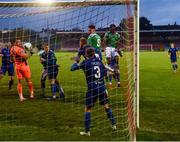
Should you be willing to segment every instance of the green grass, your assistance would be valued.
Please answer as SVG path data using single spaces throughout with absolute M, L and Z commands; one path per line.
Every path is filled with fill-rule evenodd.
M 173 140 L 180 140 L 180 72 L 174 73 L 171 66 L 170 61 L 167 56 L 167 52 L 141 52 L 140 55 L 140 128 L 138 131 L 137 139 L 140 140 L 168 140 L 166 141 Z M 179 60 L 178 62 L 179 66 L 180 66 Z
M 125 108 L 125 104 L 123 95 L 126 89 L 122 87 L 121 89 L 113 89 L 109 90 L 110 102 L 112 105 L 113 111 L 117 118 L 118 126 L 118 131 L 114 132 L 111 129 L 110 123 L 106 116 L 102 107 L 97 103 L 94 108 L 92 114 L 92 137 L 83 137 L 79 135 L 79 132 L 83 130 L 84 124 L 83 120 L 84 116 L 84 98 L 86 90 L 85 80 L 84 75 L 82 71 L 70 72 L 70 67 L 73 62 L 69 60 L 73 55 L 75 53 L 57 53 L 58 62 L 60 63 L 60 70 L 58 78 L 65 91 L 66 98 L 65 102 L 59 101 L 59 100 L 50 102 L 40 97 L 41 92 L 40 87 L 40 77 L 42 69 L 42 66 L 39 62 L 39 57 L 34 55 L 29 61 L 32 73 L 32 79 L 34 86 L 35 90 L 36 98 L 35 100 L 28 100 L 22 103 L 18 102 L 18 96 L 16 88 L 17 80 L 15 80 L 15 84 L 10 92 L 8 89 L 8 78 L 6 75 L 0 82 L 0 140 L 90 140 L 128 140 L 129 138 L 127 127 L 127 117 Z M 28 88 L 24 81 L 24 86 L 23 90 L 24 94 L 27 98 L 29 93 Z M 121 72 L 125 75 L 125 71 L 123 67 L 125 63 L 123 58 L 121 64 L 122 67 Z M 47 94 L 50 95 L 50 89 L 48 84 L 47 87 Z M 125 78 L 122 74 L 122 81 L 125 80 Z M 121 83 L 125 85 L 125 81 Z

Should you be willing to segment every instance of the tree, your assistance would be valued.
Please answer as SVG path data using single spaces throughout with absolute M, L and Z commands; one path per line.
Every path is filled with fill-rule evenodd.
M 145 17 L 140 17 L 140 22 L 139 20 L 140 24 L 140 30 L 152 30 L 153 29 L 153 25 L 152 25 L 150 20 L 149 20 Z

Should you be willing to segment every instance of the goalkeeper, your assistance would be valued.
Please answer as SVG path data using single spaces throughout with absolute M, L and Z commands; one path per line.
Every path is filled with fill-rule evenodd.
M 33 99 L 34 97 L 33 84 L 31 80 L 31 71 L 27 61 L 28 60 L 30 56 L 32 56 L 31 54 L 27 54 L 22 44 L 21 40 L 16 40 L 15 44 L 14 45 L 11 49 L 10 51 L 11 53 L 11 60 L 14 60 L 16 72 L 17 77 L 18 81 L 17 90 L 18 90 L 19 98 L 21 102 L 27 99 L 25 97 L 24 99 L 22 88 L 23 90 L 23 86 L 22 81 L 25 77 L 25 79 L 28 84 L 30 92 L 30 98 Z

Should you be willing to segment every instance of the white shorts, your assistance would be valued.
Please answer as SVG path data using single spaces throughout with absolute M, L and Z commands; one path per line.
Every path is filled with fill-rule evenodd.
M 117 56 L 119 56 L 119 54 L 114 47 L 106 47 L 105 54 L 106 58 L 113 58 Z

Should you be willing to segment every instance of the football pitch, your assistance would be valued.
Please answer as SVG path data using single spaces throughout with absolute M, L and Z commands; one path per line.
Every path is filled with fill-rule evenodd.
M 137 139 L 140 140 L 176 140 L 180 140 L 180 71 L 176 73 L 173 72 L 171 66 L 169 58 L 168 60 L 167 52 L 140 52 L 140 128 L 138 132 Z M 178 61 L 178 65 L 180 66 L 180 61 Z
M 8 78 L 6 75 L 0 82 L 1 89 L 0 92 L 0 140 L 128 140 L 129 135 L 128 131 L 127 116 L 124 108 L 126 108 L 123 97 L 124 92 L 126 92 L 125 87 L 118 88 L 108 89 L 111 104 L 115 115 L 117 115 L 118 126 L 118 130 L 114 132 L 111 129 L 110 123 L 106 116 L 103 108 L 97 102 L 94 108 L 92 114 L 92 127 L 91 125 L 92 132 L 90 137 L 79 136 L 79 132 L 84 130 L 84 100 L 86 89 L 85 79 L 84 75 L 82 71 L 72 72 L 70 71 L 70 67 L 73 62 L 69 59 L 76 54 L 74 53 L 69 53 L 66 52 L 62 53 L 56 53 L 57 58 L 60 65 L 60 70 L 58 78 L 65 92 L 66 98 L 64 103 L 62 100 L 48 101 L 44 99 L 40 96 L 41 92 L 40 85 L 40 81 L 42 66 L 37 55 L 33 55 L 29 60 L 30 65 L 32 73 L 32 81 L 33 81 L 36 98 L 33 100 L 29 99 L 22 103 L 19 102 L 16 88 L 17 82 L 16 79 L 12 90 L 8 91 Z M 124 74 L 126 74 L 124 67 L 125 62 L 123 58 L 121 60 L 121 72 L 122 86 L 125 86 L 125 82 L 122 80 L 126 80 Z M 24 81 L 24 85 L 23 92 L 28 99 L 29 89 Z M 46 93 L 47 95 L 51 95 L 50 91 L 50 87 L 47 80 Z

